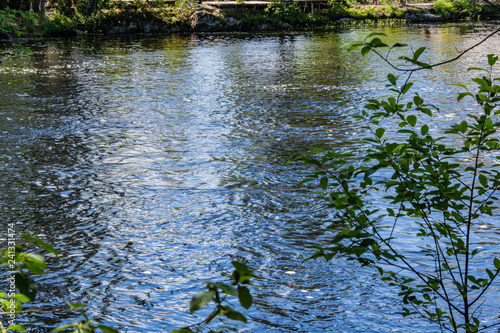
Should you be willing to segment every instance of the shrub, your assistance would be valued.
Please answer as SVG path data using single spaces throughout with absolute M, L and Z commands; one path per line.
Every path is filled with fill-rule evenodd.
M 297 1 L 290 5 L 286 3 L 282 2 L 275 1 L 267 6 L 264 11 L 264 13 L 278 20 L 287 22 L 293 25 L 305 23 L 308 19 L 308 16 L 305 11 L 301 10 Z
M 287 163 L 298 160 L 316 168 L 302 183 L 319 180 L 319 195 L 333 214 L 333 218 L 325 222 L 334 234 L 328 246 L 316 246 L 312 259 L 342 257 L 357 261 L 363 266 L 374 266 L 380 274 L 382 280 L 399 289 L 402 305 L 400 314 L 404 316 L 420 316 L 439 326 L 441 330 L 470 333 L 490 329 L 500 324 L 494 314 L 483 312 L 484 297 L 500 273 L 500 260 L 477 246 L 488 237 L 479 227 L 488 217 L 492 221 L 499 216 L 500 163 L 500 142 L 498 135 L 500 108 L 500 80 L 492 75 L 498 56 L 488 54 L 488 68 L 470 68 L 481 73 L 473 82 L 478 86 L 474 92 L 466 85 L 458 84 L 465 91 L 458 94 L 458 102 L 467 97 L 475 100 L 477 108 L 469 113 L 466 119 L 445 130 L 446 137 L 432 135 L 428 122 L 437 108 L 416 93 L 411 98 L 408 94 L 413 84 L 408 80 L 415 71 L 433 67 L 419 60 L 426 48 L 419 48 L 409 57 L 401 58 L 413 65 L 415 69 L 400 69 L 406 75 L 400 84 L 396 75 L 389 74 L 387 87 L 395 95 L 383 100 L 369 99 L 361 114 L 353 117 L 366 124 L 365 129 L 372 135 L 365 140 L 368 146 L 364 163 L 353 163 L 354 155 L 333 151 L 313 150 L 310 156 L 296 154 Z M 354 43 L 349 49 L 361 48 L 362 55 L 387 45 L 375 36 L 384 34 L 372 33 L 362 42 Z M 404 236 L 413 239 L 419 244 L 411 251 L 407 251 Z M 371 201 L 374 196 L 378 198 L 376 207 Z M 390 138 L 386 135 L 390 130 L 393 134 Z M 398 42 L 393 47 L 404 46 Z M 382 210 L 381 201 L 386 208 Z
M 478 5 L 475 1 L 463 0 L 453 0 L 455 1 L 447 0 L 438 0 L 434 3 L 433 7 L 437 14 L 445 18 L 452 17 L 460 18 L 461 17 L 467 18 L 476 17 L 481 13 L 482 7 Z
M 53 18 L 47 21 L 44 26 L 42 33 L 49 36 L 56 36 L 54 35 L 60 36 L 71 35 L 75 33 L 76 23 L 70 18 L 64 15 L 60 14 L 55 14 Z
M 0 32 L 7 35 L 14 34 L 18 36 L 22 35 L 21 28 L 18 23 L 19 19 L 18 18 L 20 11 L 7 8 L 0 11 Z

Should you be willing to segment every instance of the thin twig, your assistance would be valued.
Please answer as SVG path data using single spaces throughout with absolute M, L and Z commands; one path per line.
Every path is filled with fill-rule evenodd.
M 32 309 L 22 310 L 14 313 L 17 313 L 15 314 L 30 313 L 51 313 L 64 310 L 71 311 L 71 309 L 69 308 L 55 308 L 57 309 L 47 310 L 40 310 Z M 9 315 L 12 313 L 8 312 L 0 312 L 0 315 Z
M 492 1 L 486 0 L 482 0 L 493 7 L 497 8 L 496 9 L 500 10 L 500 5 L 490 2 Z
M 460 54 L 453 58 L 448 60 L 431 65 L 426 66 L 422 67 L 419 67 L 408 69 L 401 68 L 393 64 L 388 60 L 379 52 L 375 49 L 370 47 L 370 49 L 392 68 L 398 71 L 405 72 L 412 72 L 421 70 L 425 69 L 429 69 L 443 65 L 453 62 L 457 60 L 470 51 L 477 47 L 496 34 L 500 32 L 500 29 L 497 29 L 482 40 L 474 45 L 463 51 Z M 485 1 L 487 0 L 482 0 Z

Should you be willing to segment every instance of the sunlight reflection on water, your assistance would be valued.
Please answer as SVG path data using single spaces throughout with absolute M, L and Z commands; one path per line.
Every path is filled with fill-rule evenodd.
M 394 314 L 399 309 L 392 290 L 367 271 L 342 260 L 301 262 L 309 253 L 305 246 L 325 243 L 329 237 L 318 224 L 329 214 L 302 189 L 293 187 L 307 172 L 301 165 L 282 166 L 293 150 L 307 151 L 313 148 L 329 148 L 362 153 L 363 129 L 348 116 L 358 111 L 366 98 L 385 95 L 385 76 L 389 69 L 376 59 L 350 54 L 341 46 L 366 35 L 369 30 L 361 29 L 316 34 L 211 36 L 174 36 L 147 38 L 86 38 L 32 42 L 33 55 L 5 60 L 0 69 L 1 113 L 5 120 L 0 125 L 0 157 L 2 161 L 0 192 L 4 222 L 19 222 L 23 227 L 43 234 L 66 255 L 61 259 L 49 259 L 50 273 L 39 278 L 42 307 L 73 300 L 86 303 L 95 318 L 132 332 L 164 332 L 195 321 L 186 308 L 193 293 L 202 289 L 202 280 L 219 278 L 234 259 L 245 260 L 258 274 L 252 286 L 256 304 L 249 312 L 250 321 L 243 331 L 314 332 L 421 332 L 430 328 L 426 323 L 416 320 L 410 323 Z M 383 28 L 393 39 L 430 47 L 428 57 L 436 62 L 466 47 L 490 28 L 484 24 L 448 24 L 428 27 L 432 38 L 421 35 L 421 27 Z M 468 111 L 466 107 L 454 108 L 455 91 L 444 85 L 460 79 L 461 70 L 479 61 L 478 56 L 496 47 L 490 43 L 459 62 L 423 75 L 413 89 L 437 99 L 442 110 L 431 129 L 438 132 L 442 123 L 455 123 Z M 483 247 L 496 247 L 499 227 L 492 221 L 485 221 Z M 41 315 L 41 332 L 61 318 Z M 417 250 L 411 237 L 407 237 L 409 251 Z

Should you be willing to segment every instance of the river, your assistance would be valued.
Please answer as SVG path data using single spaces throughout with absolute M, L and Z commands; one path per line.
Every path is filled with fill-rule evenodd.
M 31 231 L 63 252 L 62 258 L 48 257 L 48 274 L 38 277 L 39 296 L 32 308 L 49 309 L 69 301 L 88 303 L 88 313 L 95 319 L 125 332 L 164 332 L 200 321 L 189 314 L 189 300 L 209 280 L 225 280 L 233 259 L 246 262 L 257 274 L 250 287 L 256 304 L 246 312 L 250 323 L 239 327 L 246 332 L 419 332 L 435 330 L 426 321 L 405 319 L 394 313 L 399 310 L 396 292 L 378 279 L 373 271 L 342 260 L 301 262 L 312 253 L 306 246 L 325 243 L 328 238 L 320 224 L 329 214 L 304 188 L 294 187 L 309 170 L 301 165 L 282 166 L 293 150 L 306 151 L 317 147 L 362 153 L 364 130 L 350 116 L 359 112 L 367 98 L 388 95 L 385 86 L 389 67 L 373 56 L 361 57 L 358 52 L 348 53 L 345 44 L 364 38 L 370 31 L 387 32 L 389 42 L 405 42 L 411 46 L 393 51 L 395 58 L 421 46 L 429 47 L 424 59 L 433 62 L 449 59 L 492 31 L 494 23 L 454 23 L 434 25 L 364 29 L 343 29 L 327 32 L 183 35 L 156 37 L 87 37 L 27 41 L 33 53 L 4 59 L 0 66 L 0 208 L 3 224 L 16 223 L 17 232 Z M 458 122 L 472 105 L 454 103 L 459 88 L 449 85 L 467 80 L 463 71 L 468 67 L 486 65 L 485 54 L 499 51 L 500 41 L 497 36 L 452 64 L 419 74 L 414 89 L 443 109 L 430 129 L 439 130 L 443 124 Z M 79 317 L 62 312 L 24 316 L 18 321 L 36 332 L 46 332 L 58 325 Z

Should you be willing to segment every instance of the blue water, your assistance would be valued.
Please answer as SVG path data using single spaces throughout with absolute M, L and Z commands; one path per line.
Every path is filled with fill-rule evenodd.
M 404 319 L 395 313 L 401 308 L 394 290 L 379 280 L 371 269 L 360 269 L 356 264 L 338 259 L 301 262 L 312 253 L 306 246 L 326 243 L 329 235 L 319 223 L 330 214 L 305 188 L 294 187 L 309 171 L 302 165 L 282 166 L 293 150 L 307 151 L 313 148 L 335 149 L 363 154 L 364 128 L 350 117 L 360 111 L 367 98 L 388 95 L 385 86 L 389 67 L 373 56 L 363 58 L 356 52 L 347 53 L 346 44 L 364 37 L 371 29 L 348 29 L 322 33 L 189 35 L 142 38 L 81 37 L 72 39 L 33 40 L 26 42 L 33 52 L 28 55 L 5 58 L 0 66 L 0 207 L 3 223 L 16 223 L 17 232 L 29 230 L 61 250 L 63 258 L 48 257 L 48 274 L 37 278 L 40 291 L 38 300 L 27 308 L 50 309 L 71 301 L 87 303 L 90 316 L 123 332 L 165 332 L 202 320 L 189 315 L 189 298 L 202 289 L 204 280 L 226 280 L 233 260 L 245 261 L 257 274 L 250 287 L 256 304 L 246 312 L 250 323 L 239 328 L 246 332 L 430 332 L 437 328 L 419 319 Z M 484 54 L 498 51 L 498 37 L 450 65 L 419 74 L 414 89 L 443 109 L 430 126 L 432 131 L 439 131 L 444 123 L 458 122 L 472 105 L 455 106 L 457 89 L 449 84 L 467 80 L 462 69 L 485 64 Z M 452 57 L 492 30 L 493 24 L 468 23 L 373 29 L 389 34 L 389 42 L 403 41 L 413 47 L 428 46 L 427 61 L 435 62 Z M 47 332 L 59 324 L 70 322 L 79 316 L 63 311 L 52 314 L 32 314 L 19 317 L 18 322 L 32 328 L 32 332 Z M 498 224 L 488 223 L 487 247 L 498 253 Z M 485 304 L 487 310 L 498 314 L 498 297 Z M 415 247 L 413 237 L 402 238 L 410 250 Z M 394 58 L 410 51 L 410 47 L 393 51 Z

